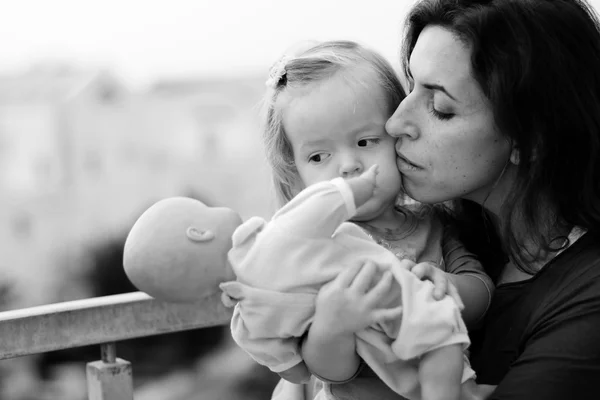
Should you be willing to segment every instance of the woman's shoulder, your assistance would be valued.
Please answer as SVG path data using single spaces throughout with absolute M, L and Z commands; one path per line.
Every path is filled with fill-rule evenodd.
M 572 391 L 581 389 L 581 382 L 588 382 L 598 374 L 597 369 L 600 364 L 600 342 L 597 335 L 600 329 L 600 235 L 589 232 L 558 256 L 533 278 L 527 281 L 504 284 L 497 287 L 483 330 L 473 340 L 472 362 L 481 383 L 498 384 L 505 379 L 512 383 L 505 385 L 523 385 L 532 381 L 556 383 L 558 388 L 566 388 Z M 578 382 L 572 380 L 574 373 L 582 379 Z M 561 395 L 555 398 L 567 398 Z
M 560 311 L 569 312 L 587 309 L 593 304 L 600 307 L 600 234 L 596 232 L 588 232 L 570 247 L 560 254 L 538 274 L 528 289 L 534 296 L 537 292 L 544 300 L 539 309 L 541 313 L 552 309 L 551 315 L 559 315 Z
M 600 309 L 600 235 L 588 232 L 575 243 L 554 259 L 533 277 L 529 280 L 499 285 L 496 289 L 490 312 L 496 318 L 502 316 L 513 321 L 517 318 L 523 324 L 527 321 L 531 322 L 528 329 L 536 329 L 537 321 L 546 323 L 550 320 L 560 320 L 573 313 L 579 313 L 589 309 Z
M 600 278 L 600 232 L 590 231 L 585 233 L 575 242 L 558 256 L 540 272 L 540 276 L 547 274 L 563 280 L 562 284 L 568 284 L 572 281 L 586 280 L 591 279 Z

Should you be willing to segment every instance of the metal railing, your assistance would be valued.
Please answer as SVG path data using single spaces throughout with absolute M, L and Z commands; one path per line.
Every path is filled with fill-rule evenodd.
M 193 304 L 177 304 L 158 301 L 143 293 L 139 292 L 52 304 L 4 312 L 0 312 L 0 335 L 2 342 L 0 349 L 0 359 L 4 359 L 96 344 L 101 345 L 101 359 L 87 364 L 88 400 L 133 400 L 133 388 L 131 367 L 130 363 L 117 357 L 115 342 L 123 340 L 182 331 L 225 324 L 230 320 L 232 311 L 222 305 L 219 291 Z

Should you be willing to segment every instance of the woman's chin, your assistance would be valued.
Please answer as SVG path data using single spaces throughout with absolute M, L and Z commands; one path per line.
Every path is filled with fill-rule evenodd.
M 422 185 L 418 185 L 408 179 L 404 179 L 403 184 L 403 189 L 407 196 L 416 201 L 420 203 L 428 204 L 432 204 L 439 203 L 450 200 L 452 199 L 448 197 L 448 193 L 444 192 L 437 191 L 430 186 Z

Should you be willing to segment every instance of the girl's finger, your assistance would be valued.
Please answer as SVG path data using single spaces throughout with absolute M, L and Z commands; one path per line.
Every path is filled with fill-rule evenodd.
M 337 277 L 334 282 L 341 287 L 349 287 L 363 266 L 363 263 L 356 263 L 343 270 Z
M 401 259 L 398 265 L 403 269 L 405 269 L 409 271 L 411 271 L 416 264 L 416 263 L 411 260 L 407 259 Z
M 352 281 L 351 287 L 361 293 L 366 292 L 371 286 L 372 281 L 375 273 L 377 269 L 375 264 L 371 261 L 367 261 L 356 275 L 353 282 Z
M 402 306 L 392 308 L 384 309 L 380 309 L 373 311 L 373 316 L 374 322 L 384 323 L 384 322 L 400 318 L 402 315 L 402 310 L 403 312 Z
M 434 274 L 434 268 L 435 268 L 431 263 L 427 262 L 421 262 L 423 263 L 414 264 L 414 265 L 410 271 L 420 279 L 422 280 L 426 278 L 430 280 Z
M 375 305 L 379 304 L 382 299 L 386 296 L 390 289 L 391 285 L 393 281 L 393 277 L 392 272 L 388 270 L 383 274 L 381 278 L 373 288 L 366 293 L 366 299 L 369 304 Z

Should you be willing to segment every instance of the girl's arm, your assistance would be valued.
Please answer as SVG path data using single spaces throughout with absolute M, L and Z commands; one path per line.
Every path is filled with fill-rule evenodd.
M 378 269 L 372 262 L 368 262 L 363 265 L 357 265 L 346 269 L 335 279 L 323 287 L 317 296 L 315 317 L 302 348 L 302 356 L 309 369 L 312 373 L 329 381 L 342 382 L 349 380 L 357 373 L 360 363 L 360 359 L 356 352 L 356 339 L 354 334 L 376 323 L 399 318 L 402 312 L 401 308 L 381 309 L 379 305 L 391 286 L 393 277 L 390 271 L 385 272 L 376 285 L 372 285 Z
M 435 349 L 423 355 L 419 364 L 419 380 L 421 384 L 421 398 L 428 400 L 459 400 L 461 392 L 461 379 L 463 372 L 463 353 L 462 344 L 455 344 Z

